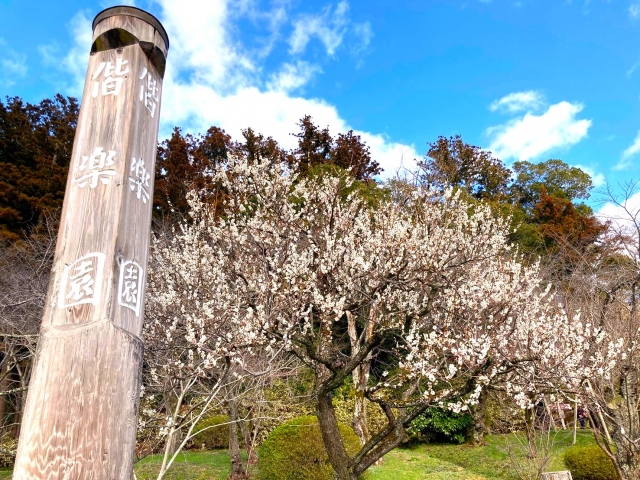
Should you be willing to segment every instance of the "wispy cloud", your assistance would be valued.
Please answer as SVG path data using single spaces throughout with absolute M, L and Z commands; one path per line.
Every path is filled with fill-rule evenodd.
M 622 152 L 621 157 L 618 163 L 614 166 L 614 170 L 624 170 L 628 169 L 634 165 L 633 159 L 640 151 L 640 131 L 639 130 L 632 144 Z
M 639 18 L 640 16 L 640 4 L 636 3 L 629 5 L 628 12 L 628 14 L 630 18 L 634 20 Z
M 270 75 L 266 86 L 268 90 L 283 92 L 290 92 L 306 85 L 314 75 L 321 72 L 320 66 L 299 60 L 294 63 L 284 63 L 279 71 Z
M 592 122 L 592 120 L 575 118 L 584 108 L 582 104 L 563 101 L 548 107 L 546 111 L 538 115 L 528 111 L 524 116 L 513 119 L 504 124 L 487 128 L 486 133 L 491 140 L 490 149 L 502 160 L 513 159 L 522 161 L 533 159 L 552 150 L 573 145 L 586 137 Z
M 348 20 L 347 15 L 349 8 L 347 1 L 341 1 L 334 10 L 329 6 L 325 7 L 320 14 L 314 15 L 302 15 L 294 24 L 294 30 L 289 40 L 290 52 L 295 54 L 304 52 L 308 44 L 313 37 L 317 37 L 324 46 L 328 55 L 334 55 L 337 49 L 342 42 L 347 29 Z
M 362 52 L 366 51 L 369 46 L 374 35 L 373 30 L 369 22 L 362 23 L 353 24 L 352 29 L 353 33 L 356 38 L 356 43 L 355 41 L 351 48 L 352 53 L 356 56 L 360 55 Z
M 44 63 L 62 74 L 55 79 L 57 89 L 71 95 L 79 97 L 82 93 L 87 67 L 87 53 L 91 48 L 92 32 L 91 22 L 86 11 L 79 11 L 66 26 L 73 39 L 72 47 L 65 53 L 60 53 L 60 49 L 56 44 L 40 45 L 38 49 Z
M 27 62 L 27 56 L 19 53 L 11 48 L 3 38 L 0 38 L 0 46 L 1 50 L 0 57 L 0 86 L 9 87 L 15 85 L 18 80 L 26 76 L 28 71 Z
M 349 14 L 349 3 L 344 0 L 337 4 L 334 9 L 331 5 L 324 7 L 318 14 L 306 14 L 298 16 L 293 23 L 293 31 L 288 40 L 290 54 L 302 54 L 313 39 L 317 38 L 323 46 L 327 55 L 334 56 L 339 48 L 343 45 L 348 35 L 351 39 L 350 50 L 356 56 L 366 50 L 370 43 L 373 36 L 373 31 L 369 22 L 358 23 L 350 21 Z
M 504 111 L 510 113 L 535 110 L 543 106 L 544 102 L 542 95 L 538 92 L 531 90 L 532 91 L 517 92 L 511 93 L 491 103 L 489 109 L 492 111 Z
M 640 65 L 640 58 L 637 62 L 632 65 L 626 73 L 626 77 L 629 78 L 630 78 Z

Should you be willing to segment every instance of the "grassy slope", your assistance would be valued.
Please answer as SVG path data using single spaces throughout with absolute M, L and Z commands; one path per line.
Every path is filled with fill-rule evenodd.
M 393 479 L 414 480 L 490 480 L 515 479 L 507 451 L 511 448 L 517 456 L 519 462 L 523 462 L 525 456 L 518 439 L 513 436 L 492 435 L 487 438 L 487 445 L 480 447 L 445 445 L 419 445 L 411 449 L 397 449 L 386 456 L 383 464 L 379 467 L 371 467 L 368 480 L 389 480 Z M 563 431 L 553 438 L 553 453 L 550 465 L 545 471 L 565 470 L 562 458 L 564 451 L 571 446 L 572 432 Z M 579 432 L 577 443 L 580 445 L 594 443 L 591 434 Z
M 487 445 L 479 447 L 448 445 L 418 445 L 411 448 L 397 449 L 386 456 L 382 465 L 371 468 L 366 480 L 510 480 L 516 478 L 511 471 L 507 445 L 520 445 L 515 436 L 488 436 Z M 229 457 L 223 450 L 213 452 L 189 452 L 181 454 L 167 476 L 167 480 L 225 480 L 229 474 Z M 548 471 L 563 470 L 562 453 L 571 446 L 571 431 L 562 431 L 554 438 L 552 461 Z M 151 456 L 137 463 L 136 468 L 137 480 L 154 480 L 161 460 L 161 456 Z M 579 433 L 578 444 L 589 444 L 594 442 L 589 432 Z M 0 479 L 9 478 L 10 472 L 0 470 Z M 523 458 L 521 451 L 518 458 Z

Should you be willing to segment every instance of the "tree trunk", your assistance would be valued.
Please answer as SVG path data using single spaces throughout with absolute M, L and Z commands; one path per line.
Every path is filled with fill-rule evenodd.
M 369 354 L 360 366 L 356 367 L 352 373 L 353 384 L 355 391 L 355 400 L 352 426 L 362 445 L 366 444 L 370 437 L 367 422 L 367 401 L 364 394 L 369 380 L 371 360 L 371 356 Z M 354 355 L 360 351 L 361 346 L 358 341 L 355 317 L 351 312 L 347 312 L 348 330 L 352 350 L 351 354 Z M 370 317 L 366 323 L 363 341 L 368 342 L 373 332 L 374 323 Z M 374 312 L 370 312 L 371 318 Z
M 473 422 L 474 422 L 471 442 L 475 445 L 484 445 L 484 438 L 489 432 L 486 423 L 486 417 L 488 398 L 488 391 L 486 387 L 483 387 L 479 396 L 477 405 L 473 408 L 472 412 Z
M 229 453 L 231 461 L 231 471 L 230 480 L 239 480 L 247 478 L 244 468 L 240 453 L 240 447 L 238 437 L 238 408 L 237 399 L 231 394 L 227 402 L 229 419 Z
M 370 435 L 367 424 L 366 399 L 364 396 L 364 391 L 356 388 L 355 397 L 354 412 L 352 425 L 355 433 L 360 438 L 361 445 L 365 445 L 370 437 Z
M 0 392 L 6 392 L 9 388 L 9 378 L 7 366 L 8 366 L 8 359 L 6 355 L 2 362 L 0 370 Z M 6 395 L 0 395 L 0 436 L 4 433 L 5 429 L 4 428 L 6 424 L 5 420 L 6 412 L 6 401 L 7 403 Z
M 527 408 L 525 411 L 525 426 L 527 438 L 528 452 L 528 458 L 535 458 L 535 451 L 532 451 L 532 448 L 535 444 L 535 429 L 534 408 Z
M 15 394 L 14 409 L 12 417 L 11 428 L 11 435 L 16 439 L 18 439 L 20 434 L 20 428 L 22 421 L 24 398 L 24 392 L 18 390 Z
M 316 406 L 316 411 L 323 440 L 328 456 L 330 462 L 334 470 L 336 480 L 357 480 L 358 476 L 353 473 L 350 468 L 351 460 L 346 451 L 339 432 L 338 424 L 332 403 L 331 392 L 327 392 L 320 388 L 317 395 Z
M 559 402 L 557 400 L 556 405 L 556 406 L 562 429 L 565 430 L 567 429 L 565 421 L 565 416 L 561 406 Z
M 243 439 L 246 454 L 248 458 L 247 461 L 248 465 L 256 465 L 258 461 L 257 451 L 252 437 L 253 415 L 252 410 L 250 407 L 248 413 L 249 417 L 248 420 L 239 422 Z
M 22 422 L 23 415 L 25 410 L 26 402 L 26 391 L 28 384 L 28 377 L 30 370 L 27 368 L 21 367 L 20 363 L 16 360 L 15 365 L 15 370 L 17 374 L 19 386 L 18 384 L 19 389 L 15 395 L 15 408 L 13 418 L 12 433 L 15 438 L 19 438 Z
M 554 432 L 558 432 L 557 426 L 553 417 L 551 409 L 548 402 L 547 403 L 546 397 L 543 401 L 546 413 L 548 417 L 549 421 L 549 426 L 553 428 Z
M 183 439 L 182 433 L 180 429 L 175 429 L 177 430 L 173 431 L 170 439 L 167 439 L 168 444 L 167 451 L 170 456 L 176 453 L 180 447 Z
M 610 440 L 616 446 L 614 454 L 619 468 L 618 471 L 623 480 L 640 480 L 640 447 L 634 440 L 640 438 L 640 416 L 637 408 L 639 395 L 638 388 L 638 373 L 634 368 L 630 368 L 622 377 L 620 384 L 619 396 L 620 400 L 617 406 L 612 412 L 614 419 Z M 598 410 L 601 427 L 608 434 L 608 429 L 600 410 Z

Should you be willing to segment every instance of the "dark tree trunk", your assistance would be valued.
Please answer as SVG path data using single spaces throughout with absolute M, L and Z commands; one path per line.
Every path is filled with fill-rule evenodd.
M 253 465 L 257 464 L 258 460 L 257 451 L 253 441 L 252 434 L 253 421 L 252 420 L 252 412 L 249 408 L 249 419 L 246 421 L 240 421 L 239 423 L 241 430 L 244 445 L 247 456 L 247 461 L 248 465 Z
M 332 403 L 331 393 L 320 388 L 317 395 L 316 406 L 316 410 L 323 441 L 331 464 L 335 472 L 335 480 L 357 480 L 358 476 L 353 473 L 350 468 L 351 460 L 346 451 L 339 432 L 338 423 Z
M 240 453 L 240 447 L 238 437 L 238 422 L 239 420 L 237 399 L 232 397 L 227 401 L 229 418 L 229 451 L 231 462 L 231 480 L 239 480 L 247 478 Z
M 9 376 L 16 378 L 13 382 L 9 381 L 12 386 L 17 389 L 14 395 L 13 413 L 11 427 L 11 433 L 14 438 L 18 439 L 20 434 L 23 413 L 24 409 L 25 397 L 26 397 L 25 392 L 21 389 L 25 387 L 25 382 L 22 377 L 20 368 L 18 364 L 16 364 L 16 369 L 9 373 Z

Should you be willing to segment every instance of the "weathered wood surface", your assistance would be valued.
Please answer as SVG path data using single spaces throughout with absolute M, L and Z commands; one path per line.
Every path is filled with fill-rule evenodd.
M 19 457 L 13 479 L 129 479 L 133 468 L 137 417 L 137 410 L 143 349 L 142 341 L 116 327 L 109 320 L 83 326 L 60 327 L 44 336 L 38 347 L 37 366 L 32 378 L 27 403 L 28 411 L 23 422 Z M 62 378 L 59 372 L 66 372 Z
M 572 476 L 570 471 L 555 471 L 557 472 L 552 472 L 542 473 L 541 480 L 572 480 Z
M 143 347 L 140 337 L 142 327 L 145 285 L 162 80 L 138 43 L 94 53 L 90 57 L 67 185 L 56 252 L 37 354 L 27 400 L 13 479 L 128 479 L 132 476 Z M 94 39 L 112 28 L 122 28 L 144 42 L 161 42 L 156 46 L 165 54 L 168 47 L 150 24 L 133 16 L 119 15 L 104 19 L 94 28 Z

